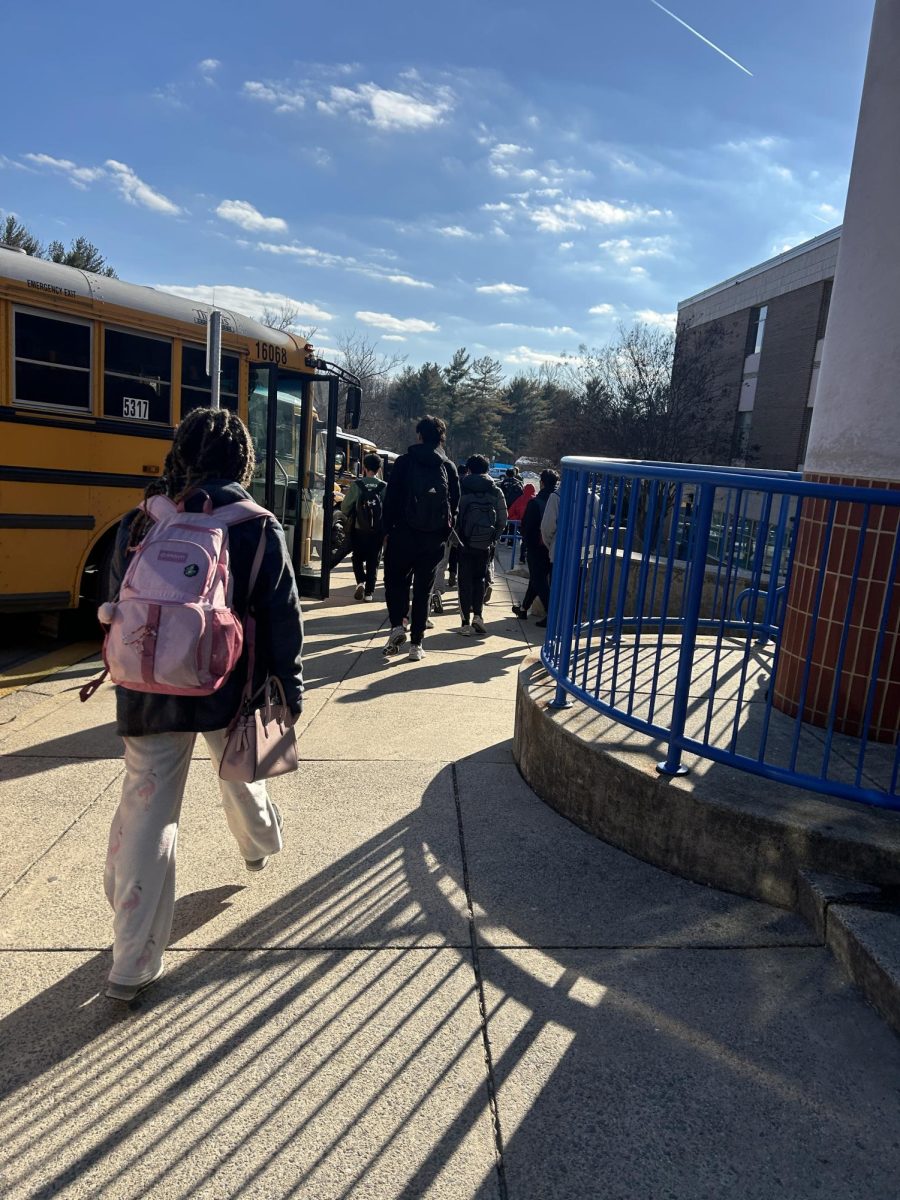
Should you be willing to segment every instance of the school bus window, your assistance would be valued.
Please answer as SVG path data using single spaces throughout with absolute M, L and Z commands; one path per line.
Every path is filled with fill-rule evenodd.
M 206 350 L 202 348 L 184 345 L 182 349 L 181 398 L 181 412 L 183 417 L 191 409 L 210 405 L 211 397 L 210 380 L 206 373 Z M 221 363 L 221 376 L 220 399 L 221 407 L 238 412 L 239 368 L 239 356 L 223 353 Z
M 57 407 L 86 412 L 90 406 L 91 327 L 86 323 L 42 317 L 30 312 L 16 310 L 15 315 L 15 400 L 24 404 Z
M 166 424 L 170 423 L 171 371 L 171 341 L 147 337 L 108 328 L 105 332 L 104 394 L 104 414 L 110 417 L 124 417 L 135 420 Z

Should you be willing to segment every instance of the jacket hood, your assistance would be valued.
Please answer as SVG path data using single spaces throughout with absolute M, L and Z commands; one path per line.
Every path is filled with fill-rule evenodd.
M 527 500 L 533 498 L 536 494 L 534 485 L 529 483 L 525 485 L 523 494 L 523 498 Z
M 251 498 L 247 490 L 239 484 L 233 481 L 221 480 L 208 480 L 200 484 L 189 494 L 186 506 L 189 511 L 201 511 L 203 502 L 200 493 L 205 492 L 209 497 L 214 508 L 246 499 Z
M 447 457 L 442 447 L 434 447 L 428 446 L 422 443 L 416 443 L 408 447 L 408 455 L 412 458 L 421 461 L 427 461 L 435 457 L 448 462 L 450 461 Z
M 487 475 L 467 475 L 460 481 L 461 491 L 464 493 L 490 493 L 498 489 L 491 478 Z

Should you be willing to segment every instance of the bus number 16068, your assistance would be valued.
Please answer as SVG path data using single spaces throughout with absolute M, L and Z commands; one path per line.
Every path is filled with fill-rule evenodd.
M 256 341 L 256 351 L 257 357 L 260 361 L 283 365 L 287 364 L 287 349 L 264 342 Z

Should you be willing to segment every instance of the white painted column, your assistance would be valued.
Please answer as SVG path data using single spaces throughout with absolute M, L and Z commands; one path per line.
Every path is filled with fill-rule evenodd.
M 806 474 L 900 481 L 900 0 L 876 0 L 874 16 L 843 229 L 805 464 Z
M 872 484 L 900 492 L 900 0 L 876 0 L 845 216 L 804 469 L 805 477 L 821 484 Z M 867 519 L 861 504 L 837 503 L 832 526 L 825 519 L 830 506 L 819 500 L 803 502 L 781 642 L 774 705 L 813 724 L 826 725 L 833 714 L 838 731 L 892 744 L 900 734 L 900 583 L 893 576 L 894 549 L 900 533 L 900 510 L 894 505 L 873 505 Z M 813 620 L 813 597 L 822 591 L 817 620 Z

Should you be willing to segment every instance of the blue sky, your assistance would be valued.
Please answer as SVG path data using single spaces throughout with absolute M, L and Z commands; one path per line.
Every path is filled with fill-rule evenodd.
M 651 0 L 563 0 L 547 5 L 492 0 L 447 4 L 334 0 L 330 5 L 161 3 L 140 8 L 96 0 L 88 8 L 52 2 L 17 9 L 14 54 L 6 46 L 1 87 L 7 115 L 0 141 L 0 211 L 17 213 L 43 240 L 86 234 L 128 280 L 170 288 L 252 313 L 289 296 L 324 350 L 333 347 L 341 331 L 361 329 L 386 352 L 446 362 L 457 345 L 499 357 L 508 373 L 608 339 L 622 320 L 668 321 L 679 300 L 841 221 L 872 11 L 872 0 L 668 0 L 666 12 Z M 744 67 L 742 69 L 673 18 L 678 17 Z

